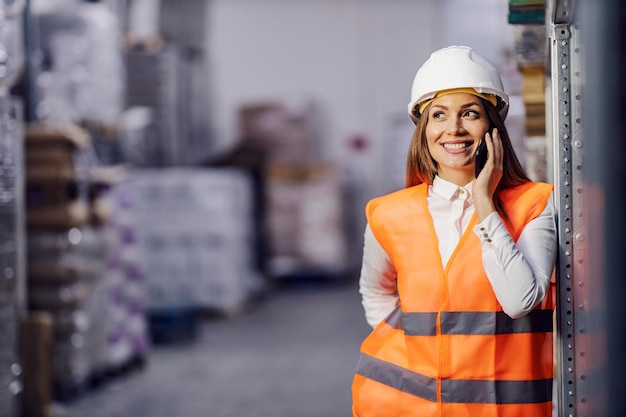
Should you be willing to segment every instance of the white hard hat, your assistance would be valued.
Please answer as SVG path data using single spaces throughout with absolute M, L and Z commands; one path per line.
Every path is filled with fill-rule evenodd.
M 497 96 L 497 108 L 502 121 L 506 118 L 509 106 L 509 98 L 504 89 L 499 73 L 493 65 L 471 47 L 463 46 L 450 46 L 433 52 L 428 60 L 418 70 L 413 81 L 411 93 L 411 100 L 408 106 L 408 115 L 415 124 L 419 119 L 419 105 L 428 100 L 433 99 L 438 92 L 446 90 L 461 88 L 473 88 L 477 93 Z

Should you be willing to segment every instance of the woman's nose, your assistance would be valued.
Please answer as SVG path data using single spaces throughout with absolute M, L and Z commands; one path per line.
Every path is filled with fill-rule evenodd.
M 457 135 L 463 133 L 464 133 L 463 121 L 462 118 L 459 118 L 451 117 L 448 121 L 446 128 L 447 132 L 450 134 Z

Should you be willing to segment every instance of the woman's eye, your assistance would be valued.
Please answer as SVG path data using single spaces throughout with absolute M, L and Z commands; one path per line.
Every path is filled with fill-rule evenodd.
M 470 110 L 465 113 L 465 116 L 475 118 L 479 117 L 478 112 L 477 112 L 473 110 Z
M 439 111 L 432 113 L 432 117 L 438 119 L 443 117 L 444 113 Z

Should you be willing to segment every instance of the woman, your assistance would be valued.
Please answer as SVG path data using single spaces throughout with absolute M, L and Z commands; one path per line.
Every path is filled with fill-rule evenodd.
M 556 254 L 556 233 L 551 185 L 530 181 L 516 157 L 503 122 L 508 110 L 508 98 L 496 69 L 470 47 L 454 46 L 435 51 L 418 71 L 413 83 L 408 115 L 417 124 L 408 153 L 407 188 L 369 201 L 366 210 L 367 222 L 360 286 L 367 322 L 375 329 L 364 341 L 353 384 L 353 416 L 547 417 L 552 413 L 552 316 L 554 303 L 551 279 Z M 475 153 L 482 141 L 486 142 L 487 160 L 479 175 L 475 174 Z

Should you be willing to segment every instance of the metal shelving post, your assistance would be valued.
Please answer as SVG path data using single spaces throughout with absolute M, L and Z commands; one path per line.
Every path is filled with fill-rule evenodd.
M 574 0 L 552 0 L 546 3 L 551 51 L 551 76 L 552 80 L 554 171 L 558 217 L 559 249 L 557 263 L 557 293 L 556 330 L 558 417 L 573 417 L 588 416 L 588 357 L 591 334 L 588 327 L 588 315 L 586 302 L 588 295 L 586 232 L 584 221 L 583 141 L 581 108 L 583 77 L 579 28 L 574 19 Z

